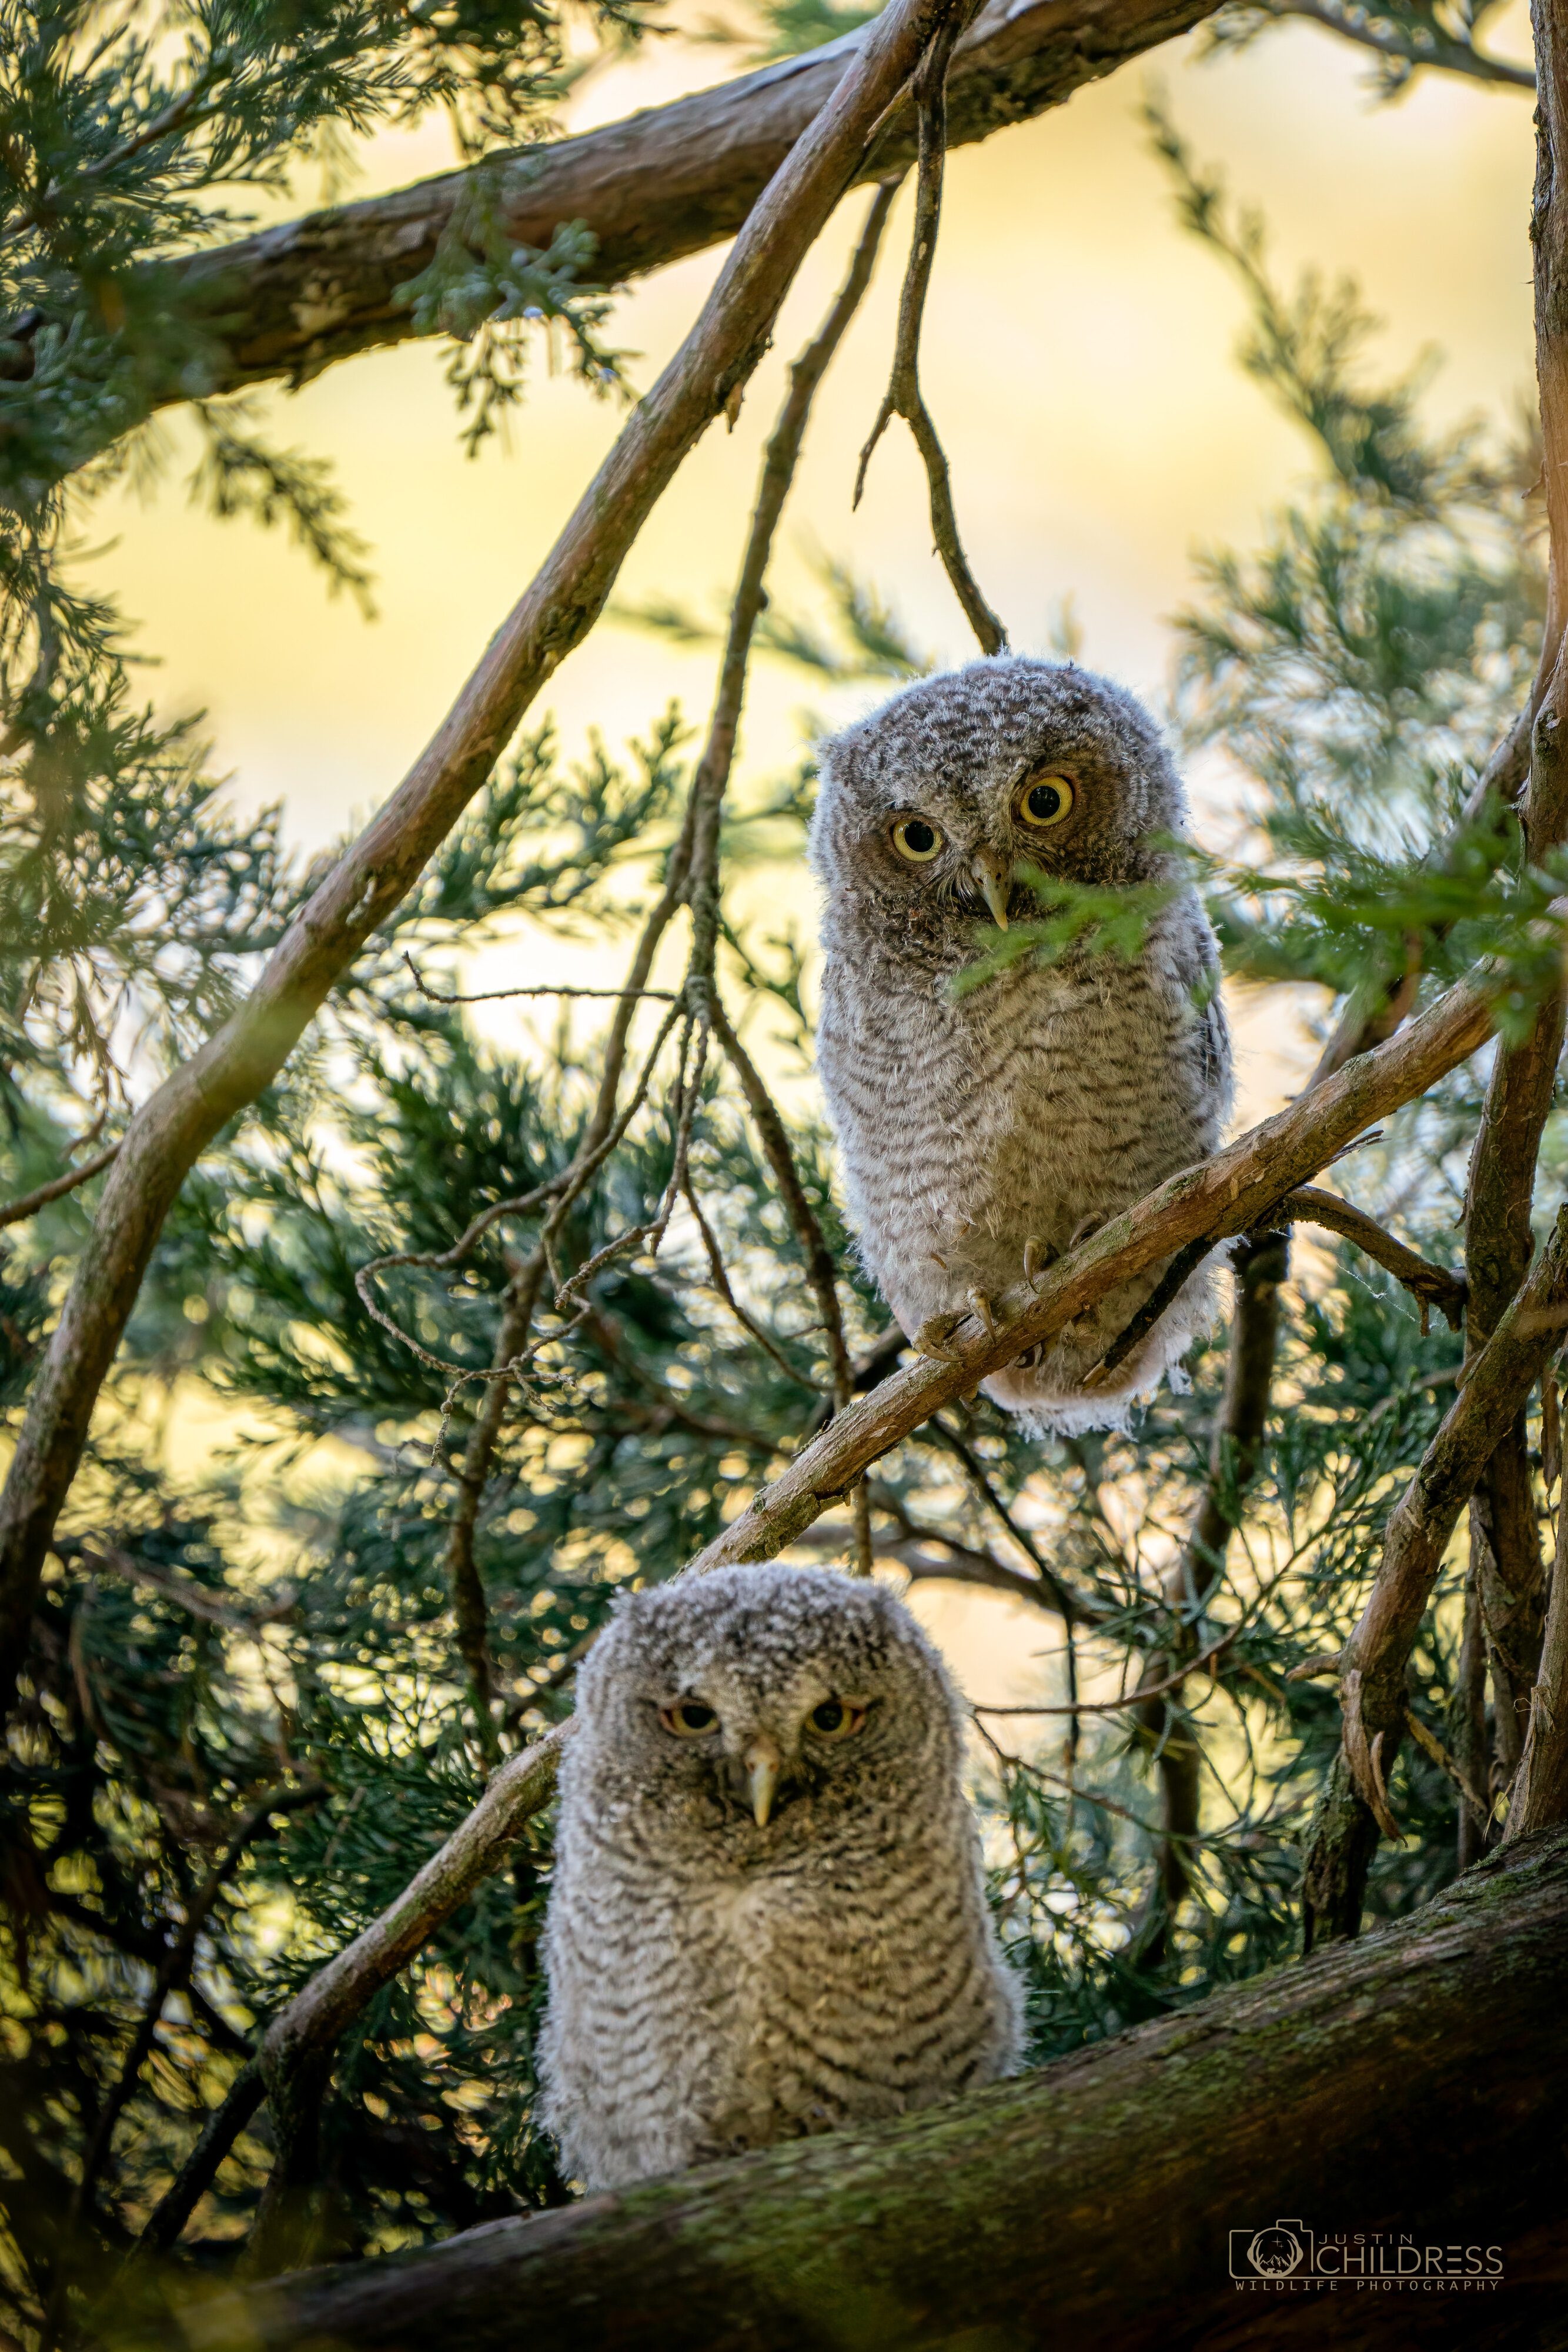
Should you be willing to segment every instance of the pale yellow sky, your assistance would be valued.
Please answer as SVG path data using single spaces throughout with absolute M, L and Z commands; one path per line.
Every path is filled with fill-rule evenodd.
M 1276 34 L 1245 58 L 1197 68 L 1190 41 L 1078 96 L 1063 110 L 955 155 L 925 339 L 925 383 L 953 462 L 960 514 L 977 573 L 1023 649 L 1043 646 L 1059 599 L 1074 596 L 1089 661 L 1145 688 L 1164 674 L 1166 615 L 1186 593 L 1196 543 L 1254 539 L 1260 515 L 1306 465 L 1303 446 L 1232 364 L 1240 301 L 1216 263 L 1178 230 L 1134 110 L 1154 74 L 1201 156 L 1223 161 L 1238 191 L 1265 207 L 1282 265 L 1354 268 L 1389 322 L 1388 351 L 1401 361 L 1433 341 L 1448 355 L 1436 396 L 1445 409 L 1504 404 L 1531 379 L 1527 214 L 1532 149 L 1528 100 L 1435 77 L 1394 110 L 1369 106 L 1357 53 L 1303 26 Z M 103 564 L 162 666 L 153 683 L 162 700 L 210 710 L 219 757 L 246 803 L 282 795 L 297 836 L 317 845 L 391 791 L 547 548 L 617 428 L 618 409 L 542 371 L 506 452 L 464 457 L 438 349 L 428 344 L 362 358 L 268 405 L 277 436 L 330 456 L 375 557 L 381 619 L 369 625 L 278 538 L 192 511 L 173 483 L 150 506 L 119 498 L 110 519 L 120 542 Z M 905 192 L 879 276 L 821 404 L 787 524 L 779 583 L 802 583 L 801 545 L 813 538 L 883 586 L 922 642 L 949 660 L 974 651 L 930 547 L 923 489 L 907 440 L 896 427 L 878 453 L 861 511 L 849 511 L 854 461 L 883 382 L 908 218 Z M 622 593 L 707 601 L 730 577 L 784 365 L 825 308 L 864 198 L 855 196 L 806 267 L 733 436 L 713 428 L 657 510 L 622 574 Z M 611 625 L 600 628 L 552 682 L 549 698 L 571 743 L 593 724 L 617 741 L 675 696 L 700 716 L 713 664 Z M 671 268 L 622 299 L 611 328 L 646 384 L 688 325 L 718 263 L 710 254 Z M 602 119 L 734 68 L 727 52 L 668 43 L 590 85 L 580 118 Z M 753 766 L 789 755 L 801 681 L 760 666 L 746 748 Z M 397 184 L 449 161 L 441 124 L 376 142 L 361 187 Z

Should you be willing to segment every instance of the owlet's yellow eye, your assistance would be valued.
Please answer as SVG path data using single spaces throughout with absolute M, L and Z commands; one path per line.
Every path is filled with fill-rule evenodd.
M 938 855 L 944 845 L 944 836 L 939 829 L 925 818 L 912 815 L 896 820 L 891 829 L 891 838 L 895 848 L 901 856 L 911 862 L 928 863 Z
M 825 1700 L 812 1709 L 808 1719 L 810 1728 L 819 1738 L 840 1739 L 852 1736 L 862 1728 L 866 1719 L 867 1708 L 864 1705 L 834 1697 Z
M 701 1701 L 688 1700 L 660 1710 L 660 1718 L 665 1728 L 678 1737 L 693 1738 L 705 1736 L 717 1727 L 718 1718 L 715 1710 Z
M 1039 831 L 1061 824 L 1072 813 L 1076 796 L 1073 782 L 1065 773 L 1052 772 L 1026 779 L 1015 795 L 1014 809 L 1016 817 L 1025 828 Z

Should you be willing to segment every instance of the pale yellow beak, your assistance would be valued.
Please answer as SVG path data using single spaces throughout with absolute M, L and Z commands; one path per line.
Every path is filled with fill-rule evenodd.
M 769 1820 L 782 1765 L 781 1752 L 776 1741 L 768 1734 L 760 1734 L 754 1738 L 744 1752 L 743 1759 L 747 1774 L 748 1793 L 755 1820 L 758 1827 L 766 1827 Z
M 1009 928 L 1007 908 L 1011 878 L 1010 869 L 994 850 L 983 849 L 975 854 L 971 862 L 971 870 L 979 885 L 987 905 L 998 927 L 1004 931 Z

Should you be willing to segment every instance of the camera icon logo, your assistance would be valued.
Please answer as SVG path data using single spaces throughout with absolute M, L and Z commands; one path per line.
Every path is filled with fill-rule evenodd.
M 1300 2220 L 1279 2220 L 1266 2228 L 1229 2231 L 1229 2272 L 1232 2278 L 1281 2280 L 1311 2272 L 1314 2236 Z

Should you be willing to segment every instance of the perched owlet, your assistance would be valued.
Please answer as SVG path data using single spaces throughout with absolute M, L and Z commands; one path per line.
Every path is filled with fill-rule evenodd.
M 850 1209 L 864 1262 L 906 1335 L 938 1353 L 946 1330 L 1104 1221 L 1218 1146 L 1229 1105 L 1230 1059 L 1211 927 L 1162 842 L 1183 829 L 1185 795 L 1153 720 L 1122 688 L 1071 665 L 1005 656 L 921 681 L 824 744 L 810 860 L 826 893 L 818 1065 L 841 1150 Z M 1081 1385 L 1164 1272 L 1158 1265 L 985 1384 L 989 1394 L 1037 1430 L 1124 1425 L 1130 1402 L 1150 1393 L 1210 1317 L 1211 1274 L 1199 1270 L 1143 1344 L 1092 1393 Z M 1172 883 L 1135 952 L 1029 959 L 966 994 L 953 982 L 976 957 L 978 928 L 1040 915 L 1021 869 L 1092 887 Z
M 1014 2070 L 1020 2047 L 1020 1990 L 1000 1955 L 984 1896 L 977 1826 L 960 1784 L 961 1717 L 941 1662 L 904 1606 L 883 1588 L 824 1570 L 769 1567 L 729 1569 L 625 1599 L 580 1674 L 577 1729 L 564 1754 L 557 1857 L 543 1945 L 549 1995 L 540 2049 L 543 2121 L 559 2141 L 565 2172 L 605 2187 L 844 2124 L 900 2115 Z

